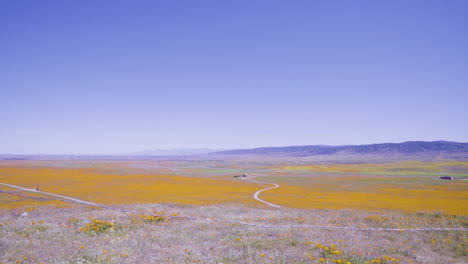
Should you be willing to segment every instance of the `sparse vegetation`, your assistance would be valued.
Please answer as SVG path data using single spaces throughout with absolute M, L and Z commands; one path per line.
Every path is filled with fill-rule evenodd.
M 18 217 L 25 208 L 2 210 L 0 218 L 0 263 L 100 263 L 323 263 L 361 264 L 372 263 L 465 263 L 467 259 L 468 235 L 466 231 L 405 232 L 391 231 L 359 231 L 309 228 L 286 228 L 276 229 L 182 219 L 168 219 L 145 215 L 145 212 L 163 212 L 168 215 L 199 216 L 210 218 L 220 218 L 266 224 L 284 224 L 299 223 L 335 226 L 367 226 L 386 227 L 416 226 L 421 227 L 461 227 L 468 222 L 467 217 L 441 214 L 409 214 L 390 211 L 372 212 L 352 210 L 335 210 L 261 209 L 236 205 L 212 206 L 194 206 L 167 204 L 138 204 L 125 206 L 143 212 L 142 217 L 103 209 L 91 210 L 87 207 L 73 206 L 68 207 L 52 206 L 39 207 L 26 217 Z

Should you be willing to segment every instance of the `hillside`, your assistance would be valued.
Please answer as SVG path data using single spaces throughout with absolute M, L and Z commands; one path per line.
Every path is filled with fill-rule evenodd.
M 356 155 L 361 154 L 384 155 L 403 155 L 426 154 L 440 155 L 447 154 L 460 154 L 468 156 L 468 143 L 463 143 L 443 141 L 434 141 L 430 142 L 420 141 L 407 141 L 409 142 L 397 143 L 387 143 L 364 145 L 350 145 L 336 146 L 318 145 L 298 146 L 276 147 L 269 147 L 250 149 L 243 149 L 218 152 L 212 154 L 221 156 L 238 155 L 262 155 L 273 156 L 296 157 L 303 157 L 321 155 Z
M 38 154 L 24 155 L 8 154 L 0 155 L 0 160 L 106 160 L 125 160 L 129 161 L 142 160 L 205 160 L 256 159 L 265 160 L 294 159 L 298 162 L 307 162 L 330 163 L 395 162 L 409 160 L 429 161 L 442 160 L 468 160 L 468 143 L 464 143 L 444 141 L 434 141 L 430 142 L 420 141 L 410 141 L 401 143 L 384 143 L 364 145 L 345 145 L 339 146 L 317 145 L 294 146 L 278 147 L 267 147 L 248 149 L 227 150 L 207 153 L 202 153 L 205 151 L 191 153 L 189 150 L 185 154 L 180 152 L 160 152 L 144 151 L 131 154 L 121 155 L 62 155 Z

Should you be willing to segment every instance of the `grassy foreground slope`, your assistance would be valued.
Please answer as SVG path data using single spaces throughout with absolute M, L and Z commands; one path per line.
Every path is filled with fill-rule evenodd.
M 0 262 L 5 263 L 354 263 L 468 263 L 468 231 L 361 231 L 313 228 L 269 228 L 182 219 L 172 219 L 135 215 L 89 207 L 79 207 L 63 205 L 2 210 L 0 216 Z M 464 216 L 451 216 L 433 212 L 406 214 L 389 211 L 372 212 L 353 210 L 328 210 L 262 209 L 237 205 L 211 206 L 187 206 L 168 204 L 134 204 L 125 207 L 148 213 L 199 216 L 277 225 L 300 224 L 310 224 L 330 226 L 385 227 L 398 228 L 427 227 L 468 227 L 468 219 Z M 19 216 L 26 211 L 28 216 Z

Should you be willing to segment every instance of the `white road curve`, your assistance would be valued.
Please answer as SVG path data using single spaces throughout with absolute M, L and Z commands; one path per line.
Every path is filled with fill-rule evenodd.
M 18 189 L 24 191 L 33 192 L 47 195 L 61 198 L 63 199 L 72 201 L 80 203 L 85 204 L 92 206 L 98 206 L 98 204 L 96 203 L 85 201 L 77 199 L 70 197 L 64 196 L 46 192 L 40 191 L 35 189 L 25 188 L 9 184 L 4 183 L 0 183 L 0 185 L 9 186 L 7 187 Z
M 262 184 L 270 184 L 274 185 L 274 186 L 262 189 L 254 193 L 253 198 L 256 200 L 266 204 L 272 207 L 279 208 L 282 206 L 274 204 L 261 199 L 258 196 L 261 192 L 280 187 L 278 184 L 272 183 L 261 182 L 250 179 L 252 178 L 247 178 L 247 180 L 257 183 Z

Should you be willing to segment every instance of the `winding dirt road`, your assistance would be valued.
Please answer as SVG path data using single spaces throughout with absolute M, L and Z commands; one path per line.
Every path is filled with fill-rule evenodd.
M 261 182 L 254 180 L 251 179 L 255 177 L 250 177 L 245 179 L 259 184 L 270 184 L 275 186 L 265 188 L 258 191 L 254 193 L 253 198 L 256 200 L 266 204 L 273 207 L 277 208 L 281 208 L 281 206 L 266 201 L 259 198 L 258 197 L 258 196 L 261 192 L 280 187 L 278 184 L 274 183 Z

